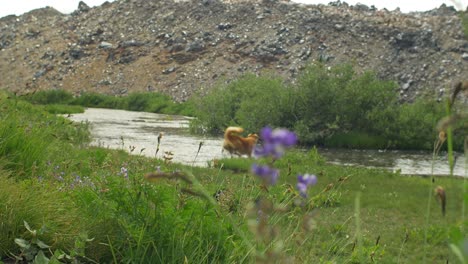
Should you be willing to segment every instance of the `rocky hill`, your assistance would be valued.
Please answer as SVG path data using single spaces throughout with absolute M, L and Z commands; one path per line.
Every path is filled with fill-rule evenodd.
M 0 89 L 7 89 L 21 94 L 39 90 L 64 89 L 79 93 L 84 91 L 123 95 L 135 91 L 158 91 L 169 94 L 177 101 L 184 101 L 197 90 L 206 90 L 216 83 L 230 80 L 246 72 L 272 72 L 293 83 L 303 67 L 311 62 L 319 60 L 331 65 L 349 62 L 354 64 L 359 71 L 375 70 L 381 78 L 398 81 L 401 98 L 409 100 L 423 93 L 431 93 L 437 98 L 448 92 L 455 82 L 468 77 L 468 42 L 464 37 L 460 20 L 453 8 L 444 6 L 426 12 L 404 13 L 360 5 L 351 6 L 339 1 L 324 5 L 306 5 L 280 0 L 225 0 L 193 0 L 189 1 L 165 0 L 118 0 L 92 9 L 82 1 L 75 12 L 66 16 L 52 8 L 37 9 L 20 16 L 8 16 L 0 19 Z

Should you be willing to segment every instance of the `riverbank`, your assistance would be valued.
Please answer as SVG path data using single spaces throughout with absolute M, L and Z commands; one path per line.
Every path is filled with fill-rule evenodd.
M 92 141 L 92 145 L 116 149 L 122 149 L 134 154 L 163 158 L 165 151 L 172 152 L 173 161 L 181 163 L 185 165 L 208 166 L 215 160 L 228 157 L 227 152 L 223 154 L 221 148 L 223 139 L 219 137 L 204 137 L 191 135 L 188 130 L 191 118 L 174 115 L 164 115 L 151 113 L 95 108 L 87 108 L 84 113 L 72 114 L 67 118 L 76 122 L 89 122 Z M 328 163 L 340 165 L 345 165 L 372 168 L 379 168 L 399 173 L 403 175 L 450 175 L 447 154 L 442 152 L 433 160 L 432 152 L 426 151 L 359 150 L 351 149 L 334 149 L 318 148 L 319 154 L 325 157 Z M 463 153 L 455 153 L 456 159 L 453 176 L 465 176 L 464 157 Z M 158 155 L 156 153 L 159 133 L 163 133 L 160 143 Z

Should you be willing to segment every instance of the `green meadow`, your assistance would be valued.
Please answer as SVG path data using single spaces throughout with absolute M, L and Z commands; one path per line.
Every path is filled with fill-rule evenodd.
M 466 242 L 468 223 L 465 216 L 466 180 L 453 177 L 419 177 L 405 176 L 382 170 L 329 165 L 313 147 L 306 153 L 290 148 L 285 155 L 273 163 L 266 158 L 259 159 L 231 158 L 211 161 L 205 168 L 182 165 L 116 150 L 87 146 L 90 139 L 87 123 L 77 124 L 50 112 L 46 106 L 34 105 L 3 93 L 0 96 L 0 243 L 0 263 L 271 263 L 461 263 L 467 260 Z M 250 171 L 252 163 L 271 164 L 281 172 L 278 181 L 274 186 L 266 185 Z M 300 195 L 296 188 L 297 174 L 315 174 L 319 182 L 309 188 L 306 197 Z M 57 106 L 54 113 L 65 113 L 69 106 Z M 445 195 L 445 207 L 436 191 L 438 187 Z M 164 146 L 164 136 L 160 144 Z

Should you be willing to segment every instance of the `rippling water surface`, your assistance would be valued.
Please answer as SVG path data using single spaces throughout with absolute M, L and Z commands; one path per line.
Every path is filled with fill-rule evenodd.
M 82 114 L 74 114 L 69 118 L 74 121 L 88 121 L 91 126 L 92 145 L 117 149 L 122 148 L 128 150 L 134 147 L 133 153 L 138 154 L 155 157 L 157 145 L 157 140 L 159 133 L 163 133 L 157 157 L 162 159 L 165 152 L 171 152 L 173 157 L 173 161 L 201 166 L 206 166 L 207 162 L 222 156 L 221 148 L 222 142 L 222 138 L 205 137 L 201 137 L 190 135 L 188 129 L 189 119 L 188 117 L 119 110 L 89 108 Z M 197 153 L 199 148 L 200 142 L 204 142 L 199 152 L 197 156 Z
M 76 122 L 88 121 L 91 126 L 92 144 L 104 147 L 129 150 L 134 147 L 133 153 L 154 157 L 162 158 L 165 152 L 173 152 L 173 161 L 190 165 L 205 166 L 214 159 L 228 156 L 221 152 L 222 138 L 191 136 L 188 131 L 189 117 L 120 110 L 89 108 L 82 114 L 73 114 L 69 118 Z M 363 150 L 319 149 L 319 153 L 323 155 L 330 163 L 367 167 L 383 168 L 395 171 L 400 170 L 402 174 L 430 175 L 433 163 L 433 173 L 437 175 L 449 175 L 449 169 L 446 154 L 440 154 L 432 164 L 432 153 L 424 152 Z M 463 155 L 457 154 L 454 175 L 461 176 L 465 175 L 465 159 Z M 162 132 L 163 134 L 159 151 L 156 156 L 157 136 Z M 200 142 L 204 143 L 198 154 Z

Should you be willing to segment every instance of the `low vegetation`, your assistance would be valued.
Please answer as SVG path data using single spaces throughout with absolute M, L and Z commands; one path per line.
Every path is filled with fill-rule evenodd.
M 86 124 L 75 124 L 62 117 L 49 114 L 41 107 L 0 95 L 1 118 L 0 131 L 0 260 L 43 263 L 134 263 L 287 263 L 414 263 L 418 262 L 439 263 L 462 261 L 468 257 L 461 246 L 466 236 L 467 223 L 465 216 L 466 180 L 451 177 L 431 178 L 407 177 L 382 170 L 329 165 L 313 148 L 304 153 L 293 148 L 273 163 L 266 158 L 254 161 L 272 165 L 281 173 L 275 185 L 267 185 L 249 171 L 254 159 L 229 159 L 213 161 L 208 168 L 191 167 L 136 155 L 131 155 L 122 150 L 112 150 L 87 146 L 89 136 Z M 318 182 L 305 193 L 296 190 L 297 174 L 314 173 Z M 446 196 L 446 206 L 443 214 L 440 200 L 434 191 L 439 185 Z M 281 92 L 281 82 L 276 79 L 260 79 L 274 86 Z M 248 117 L 239 114 L 238 118 L 248 121 Z
M 116 96 L 94 93 L 84 93 L 77 97 L 75 97 L 69 92 L 62 90 L 50 90 L 46 91 L 42 91 L 22 96 L 19 98 L 35 104 L 46 105 L 55 105 L 55 107 L 49 106 L 45 109 L 53 113 L 71 113 L 82 112 L 84 109 L 77 106 L 128 110 L 135 111 L 141 111 L 166 114 L 173 114 L 191 116 L 193 115 L 193 107 L 190 102 L 180 103 L 174 102 L 169 96 L 158 93 L 133 93 L 127 96 Z M 57 105 L 61 106 L 60 109 Z M 65 107 L 66 104 L 69 108 Z M 75 106 L 72 108 L 69 106 Z
M 258 131 L 263 126 L 283 127 L 293 130 L 300 136 L 301 144 L 334 147 L 396 149 L 432 149 L 436 133 L 434 129 L 438 121 L 445 116 L 445 104 L 423 97 L 411 103 L 403 103 L 399 101 L 396 85 L 392 82 L 380 80 L 371 72 L 357 74 L 349 64 L 327 69 L 323 64 L 317 64 L 305 69 L 295 85 L 285 85 L 281 79 L 276 77 L 247 75 L 230 83 L 217 86 L 208 94 L 194 98 L 196 118 L 191 125 L 193 131 L 220 134 L 226 126 L 235 125 L 243 127 L 248 131 Z M 462 139 L 453 143 L 458 151 L 463 149 L 463 137 L 458 137 Z

